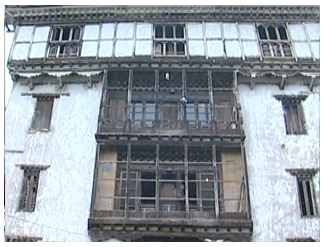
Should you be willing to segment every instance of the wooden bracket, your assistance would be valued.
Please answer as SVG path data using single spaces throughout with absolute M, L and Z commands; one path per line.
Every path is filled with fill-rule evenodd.
M 255 86 L 255 80 L 256 74 L 254 73 L 252 73 L 251 76 L 250 89 L 253 89 Z
M 287 76 L 285 74 L 283 75 L 282 76 L 281 82 L 279 86 L 280 90 L 283 90 L 285 86 Z
M 64 85 L 63 84 L 61 76 L 59 76 L 58 79 L 59 84 L 59 88 L 62 89 Z
M 313 75 L 312 74 L 311 80 L 309 86 L 310 91 L 313 92 L 315 77 L 317 76 Z
M 92 80 L 90 75 L 88 78 L 87 84 L 88 88 L 91 88 L 92 86 Z
M 32 78 L 29 78 L 28 81 L 28 85 L 31 91 L 32 90 L 34 89 L 34 85 L 32 81 Z

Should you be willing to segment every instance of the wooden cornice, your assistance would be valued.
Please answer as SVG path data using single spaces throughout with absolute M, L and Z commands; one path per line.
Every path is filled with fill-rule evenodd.
M 200 6 L 196 5 L 192 6 L 124 6 L 101 6 L 97 5 L 91 6 L 45 6 L 31 6 L 7 5 L 5 11 L 5 20 L 6 24 L 32 24 L 51 23 L 51 24 L 68 22 L 83 23 L 109 21 L 147 21 L 151 20 L 158 21 L 168 21 L 172 22 L 179 21 L 197 21 L 201 20 L 210 21 L 249 21 L 266 22 L 271 20 L 271 22 L 314 21 L 319 21 L 320 17 L 320 10 L 319 6 L 302 6 L 298 5 L 282 6 L 255 6 L 249 5 L 243 6 L 239 5 L 229 6 L 214 6 L 208 5 Z

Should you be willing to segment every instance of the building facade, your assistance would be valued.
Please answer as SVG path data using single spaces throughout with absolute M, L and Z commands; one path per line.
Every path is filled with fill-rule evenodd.
M 6 24 L 15 26 L 15 35 L 8 63 L 14 86 L 5 114 L 6 241 L 109 241 L 114 238 L 123 241 L 319 241 L 320 204 L 319 195 L 319 6 L 27 6 L 6 6 Z

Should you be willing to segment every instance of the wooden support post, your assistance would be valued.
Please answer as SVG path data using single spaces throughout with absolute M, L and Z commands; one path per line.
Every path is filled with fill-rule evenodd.
M 159 87 L 159 70 L 155 70 L 155 80 L 154 78 L 155 82 L 155 122 L 157 122 L 159 118 L 159 101 L 158 97 Z
M 182 96 L 185 97 L 186 97 L 186 70 L 182 70 Z
M 128 87 L 127 98 L 126 117 L 127 121 L 126 128 L 127 132 L 130 128 L 130 110 L 131 104 L 132 90 L 133 74 L 133 70 L 131 69 L 129 70 Z
M 279 89 L 282 90 L 283 90 L 285 86 L 286 78 L 287 76 L 286 75 L 282 75 L 281 82 L 279 86 Z
M 156 189 L 156 197 L 155 201 L 156 203 L 155 207 L 156 205 L 155 211 L 156 209 L 156 218 L 159 218 L 160 214 L 160 204 L 159 206 L 160 190 L 159 179 L 160 179 L 159 162 L 159 151 L 160 147 L 159 144 L 156 144 Z
M 185 157 L 184 162 L 185 160 L 184 166 L 185 164 L 185 212 L 186 218 L 189 218 L 189 192 L 188 173 L 189 173 L 188 168 L 188 144 L 184 144 L 184 149 Z
M 125 200 L 125 213 L 124 217 L 127 218 L 128 218 L 129 210 L 128 211 L 129 199 L 129 191 L 130 171 L 131 153 L 131 145 L 132 144 L 128 143 L 127 150 L 127 157 L 126 174 L 126 183 Z
M 210 126 L 213 131 L 217 130 L 216 129 L 215 115 L 214 108 L 214 100 L 213 93 L 212 76 L 212 71 L 208 70 L 208 76 L 207 74 L 208 81 L 209 99 L 210 104 L 211 122 L 211 126 Z
M 246 200 L 247 214 L 247 218 L 250 219 L 251 219 L 251 211 L 250 204 L 249 193 L 248 180 L 248 176 L 246 160 L 245 152 L 244 143 L 241 143 L 241 152 L 242 162 L 244 174 L 244 180 L 245 190 Z
M 102 80 L 102 86 L 103 84 L 102 91 L 102 96 L 100 106 L 99 115 L 98 120 L 99 118 L 97 132 L 100 132 L 101 127 L 102 123 L 102 121 L 104 118 L 108 118 L 108 115 L 105 115 L 105 110 L 107 106 L 108 108 L 108 101 L 107 97 L 108 97 L 107 91 L 109 91 L 105 88 L 107 88 L 108 80 L 108 70 L 106 69 L 105 68 Z
M 214 185 L 215 209 L 215 216 L 217 220 L 219 217 L 219 202 L 218 187 L 218 183 L 219 179 L 217 175 L 217 166 L 216 149 L 216 145 L 212 145 L 212 151 L 213 165 L 213 169 Z

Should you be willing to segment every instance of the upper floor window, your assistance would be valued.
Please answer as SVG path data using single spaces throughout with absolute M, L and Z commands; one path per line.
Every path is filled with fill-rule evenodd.
M 296 176 L 297 180 L 297 186 L 300 208 L 302 218 L 303 217 L 312 217 L 317 216 L 317 207 L 315 197 L 315 193 L 314 189 L 313 178 L 318 171 L 318 169 L 286 169 L 286 171 L 291 173 L 291 175 Z
M 181 56 L 186 55 L 185 40 L 185 32 L 184 25 L 171 25 L 167 24 L 169 25 L 155 25 L 154 28 L 154 55 L 179 56 Z
M 50 127 L 51 118 L 52 114 L 52 110 L 54 101 L 54 97 L 37 97 L 37 100 L 34 112 L 31 128 L 31 130 L 38 131 L 49 131 Z
M 259 25 L 257 28 L 259 36 L 263 57 L 292 57 L 291 46 L 287 33 L 286 28 L 284 25 L 278 26 L 268 25 L 270 26 L 263 25 Z
M 79 56 L 81 44 L 80 39 L 81 41 L 81 34 L 82 28 L 78 26 L 74 27 L 71 27 L 65 26 L 63 27 L 55 27 L 53 28 L 50 40 L 50 44 L 48 53 L 48 57 L 75 57 Z
M 284 95 L 286 96 L 276 96 L 276 98 L 281 100 L 282 102 L 284 114 L 285 124 L 286 128 L 286 132 L 288 135 L 295 134 L 306 134 L 305 119 L 301 103 L 301 101 L 305 99 L 307 97 L 302 95 L 298 96 L 290 96 Z

